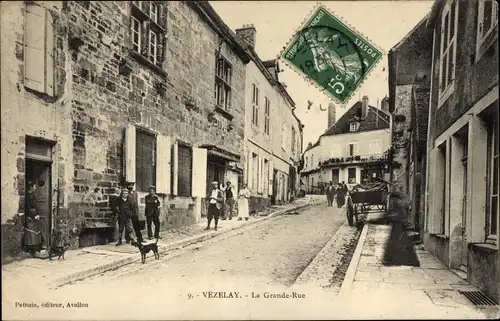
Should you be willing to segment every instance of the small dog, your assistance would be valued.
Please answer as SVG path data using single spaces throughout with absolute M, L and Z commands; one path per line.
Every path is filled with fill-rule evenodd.
M 51 261 L 53 256 L 58 256 L 58 260 L 62 259 L 65 260 L 64 255 L 67 250 L 70 246 L 71 245 L 67 242 L 63 242 L 62 231 L 58 230 L 60 231 L 53 230 L 52 235 L 51 247 L 50 247 L 48 251 L 49 259 Z
M 141 260 L 144 265 L 146 257 L 146 256 L 151 250 L 154 254 L 156 260 L 157 259 L 158 260 L 160 256 L 159 255 L 158 248 L 157 244 L 159 239 L 157 238 L 155 243 L 151 243 L 145 245 L 140 242 L 138 242 L 134 241 L 130 244 L 138 248 L 141 254 Z

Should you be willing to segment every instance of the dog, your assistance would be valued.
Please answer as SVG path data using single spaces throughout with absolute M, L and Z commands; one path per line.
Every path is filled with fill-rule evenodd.
M 53 229 L 52 234 L 51 246 L 48 251 L 49 259 L 51 261 L 53 256 L 58 256 L 58 260 L 62 259 L 65 260 L 64 254 L 70 246 L 69 242 L 64 242 L 63 240 L 62 231 L 58 230 L 54 230 Z
M 145 244 L 140 243 L 142 242 L 138 242 L 134 241 L 130 244 L 138 248 L 141 254 L 141 260 L 144 265 L 146 258 L 147 254 L 152 251 L 154 254 L 156 261 L 160 258 L 158 250 L 158 246 L 157 244 L 159 239 L 157 238 L 155 243 Z

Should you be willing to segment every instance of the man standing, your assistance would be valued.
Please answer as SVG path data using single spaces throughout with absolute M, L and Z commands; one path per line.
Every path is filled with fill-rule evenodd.
M 130 197 L 128 189 L 123 188 L 119 197 L 117 201 L 115 210 L 118 216 L 118 223 L 119 227 L 118 236 L 118 241 L 116 246 L 122 245 L 122 234 L 125 229 L 125 239 L 127 243 L 133 242 L 132 235 L 132 225 L 131 218 L 133 214 L 135 205 Z
M 128 181 L 127 186 L 129 193 L 129 197 L 133 203 L 134 204 L 134 208 L 133 213 L 131 217 L 133 227 L 137 238 L 137 242 L 143 242 L 143 239 L 141 231 L 139 219 L 138 215 L 139 213 L 138 196 L 137 192 L 134 189 L 135 182 L 129 182 Z
M 231 182 L 228 181 L 226 185 L 225 192 L 225 202 L 226 206 L 225 217 L 229 212 L 229 220 L 231 220 L 233 215 L 234 204 L 235 204 L 234 196 L 232 187 Z
M 222 207 L 222 204 L 224 200 L 223 192 L 218 188 L 218 181 L 213 181 L 212 184 L 212 191 L 207 195 L 208 205 L 208 209 L 207 214 L 208 222 L 206 230 L 209 230 L 212 219 L 216 220 L 215 221 L 215 226 L 214 230 L 217 230 L 218 221 L 219 217 L 219 212 Z
M 153 238 L 152 227 L 152 223 L 154 223 L 155 229 L 154 234 L 154 238 L 161 239 L 159 235 L 160 226 L 159 217 L 160 211 L 159 206 L 160 208 L 160 202 L 158 197 L 155 193 L 155 187 L 150 185 L 149 190 L 149 194 L 145 196 L 145 213 L 147 225 L 147 233 L 150 240 Z
M 332 182 L 330 180 L 328 187 L 327 185 L 326 193 L 328 204 L 329 207 L 333 206 L 333 201 L 335 190 Z

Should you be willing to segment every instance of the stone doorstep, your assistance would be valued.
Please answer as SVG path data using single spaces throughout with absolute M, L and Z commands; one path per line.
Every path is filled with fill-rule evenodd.
M 181 248 L 190 245 L 194 243 L 201 242 L 219 235 L 232 231 L 241 227 L 248 226 L 271 218 L 285 213 L 292 210 L 301 210 L 313 205 L 314 204 L 302 204 L 300 205 L 279 210 L 265 217 L 249 221 L 245 224 L 240 225 L 220 231 L 212 231 L 199 235 L 197 235 L 171 243 L 159 246 L 159 251 L 161 255 L 171 250 Z M 73 273 L 49 282 L 51 286 L 58 287 L 102 273 L 133 263 L 140 261 L 140 257 L 131 254 L 119 259 L 103 265 L 93 267 L 88 269 Z

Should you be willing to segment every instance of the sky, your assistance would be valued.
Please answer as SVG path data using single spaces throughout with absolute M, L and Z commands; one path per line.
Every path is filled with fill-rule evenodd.
M 359 32 L 384 51 L 384 56 L 371 72 L 346 105 L 351 106 L 364 95 L 369 96 L 369 105 L 377 106 L 377 101 L 388 95 L 387 53 L 394 46 L 424 18 L 431 8 L 433 1 L 426 0 L 408 1 L 400 0 L 398 1 L 325 1 L 321 2 L 332 14 L 351 25 Z M 301 25 L 312 13 L 318 3 L 314 1 L 209 1 L 212 6 L 230 28 L 234 30 L 248 24 L 253 24 L 257 31 L 255 50 L 262 60 L 276 59 Z M 319 106 L 325 109 L 331 101 L 329 96 L 304 80 L 302 76 L 281 62 L 280 67 L 285 71 L 279 74 L 280 81 L 286 83 L 288 92 L 297 105 L 296 113 L 304 125 L 304 150 L 309 142 L 314 143 L 327 128 L 327 111 L 320 111 Z M 337 104 L 336 113 L 337 120 L 348 109 Z M 310 99 L 313 103 L 311 109 L 307 110 L 307 103 Z

